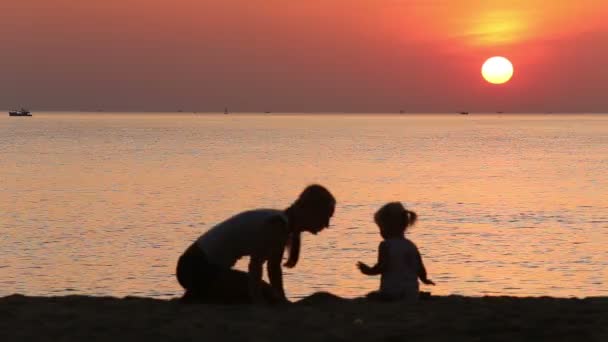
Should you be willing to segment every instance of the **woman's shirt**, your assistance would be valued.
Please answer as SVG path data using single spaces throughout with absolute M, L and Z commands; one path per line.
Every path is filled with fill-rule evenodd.
M 195 244 L 203 251 L 210 262 L 216 265 L 229 268 L 233 266 L 239 258 L 245 255 L 250 255 L 261 252 L 262 249 L 269 249 L 268 241 L 272 234 L 283 234 L 287 237 L 287 216 L 283 211 L 274 209 L 257 209 L 238 214 L 216 225 L 199 237 Z M 277 217 L 285 223 L 283 231 L 279 232 L 272 230 L 269 222 Z

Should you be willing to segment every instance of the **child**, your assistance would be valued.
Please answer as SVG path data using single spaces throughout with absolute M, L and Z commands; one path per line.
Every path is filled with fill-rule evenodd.
M 393 202 L 384 205 L 376 212 L 374 219 L 379 228 L 383 240 L 379 246 L 378 262 L 375 266 L 371 267 L 362 262 L 358 262 L 357 266 L 364 275 L 381 275 L 380 290 L 369 294 L 367 298 L 383 300 L 398 300 L 402 299 L 415 300 L 419 297 L 418 277 L 424 284 L 435 285 L 427 276 L 421 256 L 415 244 L 405 237 L 405 230 L 416 222 L 417 218 L 416 213 L 408 210 L 399 202 Z
M 316 234 L 330 225 L 329 221 L 333 214 L 336 202 L 332 194 L 321 185 L 310 185 L 304 190 L 296 201 L 286 210 L 260 209 L 242 212 L 216 225 L 199 237 L 183 254 L 179 259 L 176 273 L 179 284 L 186 290 L 182 300 L 186 302 L 241 303 L 266 303 L 287 302 L 283 287 L 281 263 L 284 250 L 289 245 L 289 257 L 284 265 L 291 268 L 295 266 L 298 260 L 300 248 L 300 235 L 304 230 Z M 237 260 L 244 256 L 249 256 L 248 273 L 232 269 Z M 266 264 L 270 285 L 262 281 L 263 265 Z

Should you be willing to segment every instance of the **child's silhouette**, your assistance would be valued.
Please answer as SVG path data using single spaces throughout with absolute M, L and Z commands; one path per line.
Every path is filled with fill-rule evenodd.
M 391 202 L 383 206 L 376 212 L 374 219 L 379 228 L 383 241 L 379 244 L 378 262 L 372 268 L 361 261 L 356 265 L 364 275 L 381 275 L 380 290 L 368 294 L 369 299 L 392 300 L 408 299 L 413 300 L 418 299 L 419 295 L 418 277 L 424 284 L 435 285 L 428 277 L 420 254 L 416 245 L 405 237 L 405 231 L 417 221 L 417 214 L 404 208 L 400 202 Z

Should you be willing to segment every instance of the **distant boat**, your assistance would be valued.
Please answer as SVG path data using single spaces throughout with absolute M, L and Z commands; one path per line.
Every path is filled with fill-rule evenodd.
M 459 112 L 459 114 L 464 115 L 468 115 L 469 113 L 470 112 L 463 111 L 461 112 Z
M 26 116 L 31 117 L 32 115 L 30 111 L 23 108 L 19 109 L 21 110 L 15 111 L 9 111 L 9 116 Z
M 226 107 L 225 106 L 224 114 L 229 114 L 228 108 Z
M 272 112 L 270 111 L 266 111 L 263 113 L 269 114 Z

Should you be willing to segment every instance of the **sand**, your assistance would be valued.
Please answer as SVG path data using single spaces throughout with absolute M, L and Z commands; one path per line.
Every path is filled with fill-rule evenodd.
M 403 303 L 375 303 L 362 299 L 348 300 L 321 294 L 317 294 L 295 303 L 278 307 L 234 306 L 183 304 L 175 300 L 162 300 L 130 297 L 122 298 L 79 296 L 51 297 L 33 297 L 14 295 L 0 298 L 0 341 L 137 341 L 176 341 L 185 340 L 213 341 L 438 341 L 608 341 L 608 297 L 573 299 L 543 297 L 535 298 L 493 297 L 476 298 L 456 296 L 434 297 L 430 300 L 407 305 Z

